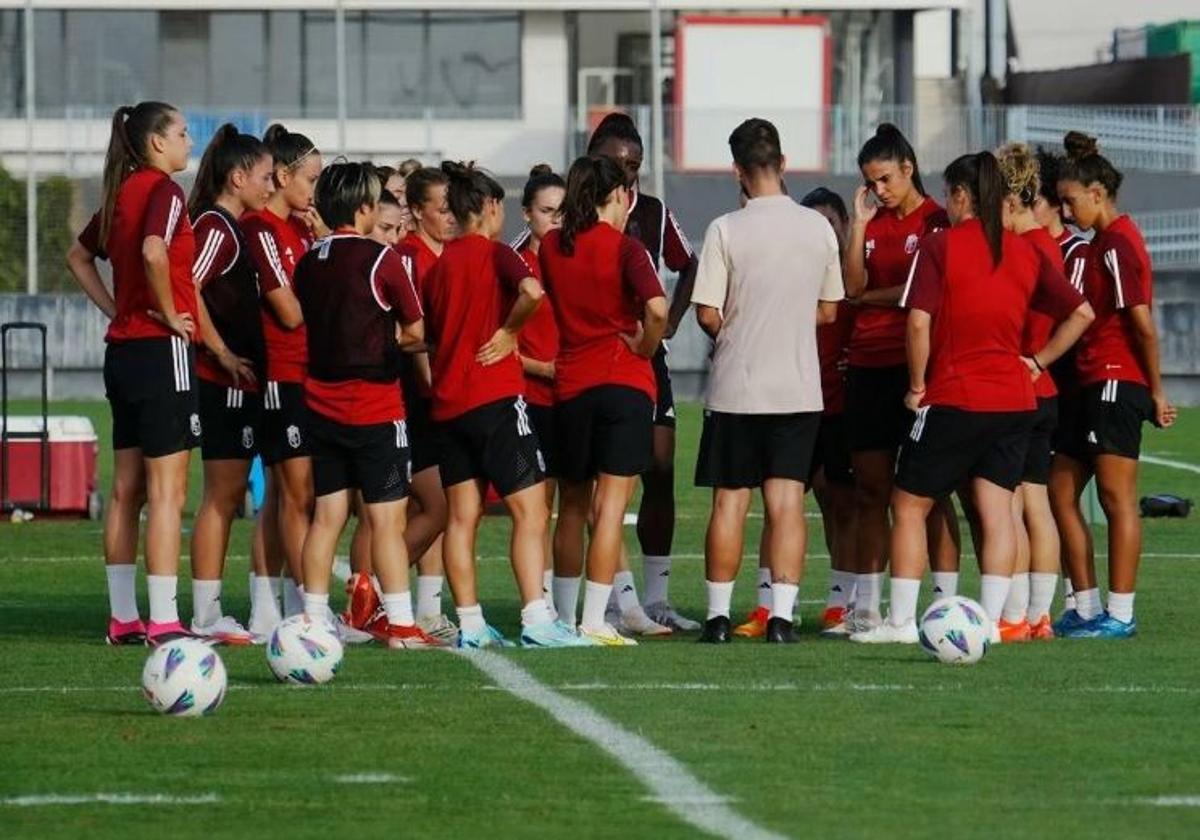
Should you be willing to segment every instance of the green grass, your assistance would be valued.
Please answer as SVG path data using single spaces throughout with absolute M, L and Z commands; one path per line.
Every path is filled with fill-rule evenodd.
M 647 642 L 634 649 L 506 654 L 538 678 L 667 750 L 746 817 L 767 828 L 793 836 L 1064 836 L 1078 832 L 1127 837 L 1200 837 L 1200 807 L 1150 807 L 1148 797 L 1199 795 L 1200 631 L 1193 615 L 1200 590 L 1200 541 L 1194 520 L 1148 520 L 1138 602 L 1142 636 L 1128 643 L 1066 642 L 995 648 L 977 668 L 940 667 L 912 648 L 867 648 L 819 640 L 812 631 L 821 607 L 805 604 L 803 643 L 785 650 L 747 642 L 715 650 L 680 640 Z M 203 720 L 170 720 L 151 713 L 136 691 L 145 650 L 105 648 L 100 642 L 107 612 L 98 523 L 39 521 L 0 528 L 0 797 L 115 792 L 218 795 L 218 802 L 200 805 L 0 807 L 0 837 L 324 836 L 343 830 L 357 836 L 684 837 L 696 832 L 653 802 L 633 775 L 539 710 L 495 689 L 468 661 L 446 655 L 353 648 L 335 683 L 312 690 L 275 685 L 260 649 L 222 650 L 232 689 L 220 713 Z M 689 486 L 699 421 L 695 406 L 684 406 L 680 418 L 677 552 L 693 558 L 701 552 L 708 496 Z M 519 608 L 504 555 L 508 526 L 492 518 L 481 535 L 481 593 L 491 619 L 507 631 L 516 629 Z M 1147 432 L 1146 452 L 1200 465 L 1200 412 L 1191 411 L 1169 433 Z M 703 613 L 702 562 L 681 558 L 672 581 L 673 598 L 685 613 Z M 1200 475 L 1144 464 L 1141 490 L 1200 497 Z M 248 525 L 237 524 L 225 605 L 245 616 Z M 822 599 L 828 578 L 827 560 L 813 559 L 800 598 Z M 406 780 L 386 785 L 339 785 L 332 776 L 366 772 L 390 772 Z M 101 404 L 58 404 L 56 413 L 87 413 L 107 436 L 107 412 Z M 737 611 L 750 607 L 754 561 L 749 558 L 734 599 Z M 819 523 L 812 519 L 811 550 L 822 553 Z M 747 534 L 748 559 L 757 543 L 759 519 Z M 962 589 L 977 593 L 977 577 L 968 569 Z M 181 580 L 181 610 L 187 615 L 190 586 Z M 102 447 L 102 488 L 112 463 Z

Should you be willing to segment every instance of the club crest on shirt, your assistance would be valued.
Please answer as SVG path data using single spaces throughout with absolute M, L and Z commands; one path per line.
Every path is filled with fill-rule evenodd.
M 252 426 L 244 426 L 242 430 L 242 442 L 243 448 L 248 450 L 253 448 L 254 444 L 254 434 Z
M 913 254 L 917 250 L 919 239 L 916 234 L 909 234 L 905 241 L 905 253 L 909 255 Z
M 286 430 L 287 440 L 290 447 L 297 450 L 301 444 L 301 436 L 299 428 L 295 425 L 289 425 Z
M 874 239 L 866 240 L 865 247 L 865 255 L 866 259 L 870 259 L 873 252 L 875 250 L 876 244 Z
M 191 435 L 198 437 L 201 435 L 201 422 L 198 413 L 192 413 L 189 419 Z

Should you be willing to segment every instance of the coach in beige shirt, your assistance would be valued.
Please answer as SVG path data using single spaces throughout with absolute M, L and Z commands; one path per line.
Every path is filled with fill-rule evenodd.
M 844 293 L 837 240 L 830 224 L 819 212 L 798 205 L 782 191 L 783 157 L 776 128 L 768 121 L 753 118 L 741 124 L 729 138 L 736 173 L 749 200 L 743 208 L 716 219 L 707 230 L 692 298 L 700 325 L 715 342 L 695 484 L 713 488 L 713 507 L 706 546 L 706 573 L 710 608 L 701 642 L 729 642 L 732 588 L 741 563 L 744 524 L 753 489 L 761 486 L 765 510 L 766 547 L 772 564 L 772 617 L 768 624 L 767 642 L 791 642 L 794 605 L 803 564 L 806 529 L 802 503 L 823 406 L 815 326 L 833 321 Z

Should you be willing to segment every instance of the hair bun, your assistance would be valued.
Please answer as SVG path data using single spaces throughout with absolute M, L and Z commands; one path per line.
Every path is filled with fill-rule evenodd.
M 474 169 L 474 162 L 466 162 L 447 160 L 441 163 L 441 169 L 449 178 L 458 180 L 465 179 L 470 179 Z
M 903 137 L 902 133 L 897 126 L 889 122 L 883 122 L 878 125 L 875 133 L 875 137 L 888 138 Z
M 1099 154 L 1099 145 L 1096 138 L 1079 131 L 1069 131 L 1064 138 L 1063 144 L 1067 154 L 1071 159 L 1078 160 L 1091 155 Z
M 539 163 L 532 167 L 529 174 L 530 179 L 548 176 L 553 174 L 553 169 L 548 163 Z

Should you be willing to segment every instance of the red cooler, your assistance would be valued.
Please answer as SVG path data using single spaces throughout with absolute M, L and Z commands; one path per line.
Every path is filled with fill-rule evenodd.
M 78 416 L 50 416 L 47 421 L 49 458 L 49 509 L 41 510 L 41 440 L 24 435 L 38 435 L 42 430 L 42 417 L 12 416 L 8 418 L 9 431 L 23 437 L 6 441 L 8 464 L 8 488 L 0 488 L 0 496 L 12 507 L 28 509 L 44 514 L 99 517 L 101 501 L 97 488 L 97 464 L 98 446 L 97 435 L 89 418 Z M 0 417 L 0 432 L 5 421 Z

